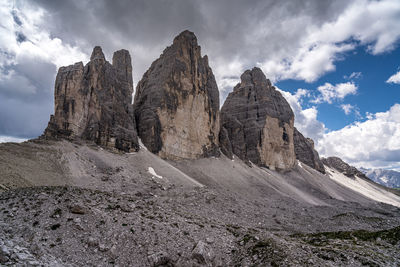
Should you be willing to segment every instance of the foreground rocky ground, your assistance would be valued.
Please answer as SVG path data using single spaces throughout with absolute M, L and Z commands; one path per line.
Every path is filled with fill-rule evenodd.
M 0 194 L 0 265 L 88 266 L 308 266 L 398 266 L 400 262 L 400 208 L 369 200 L 330 181 L 328 177 L 305 167 L 298 167 L 291 172 L 283 174 L 248 166 L 240 161 L 218 158 L 205 159 L 196 161 L 166 162 L 145 151 L 132 154 L 120 154 L 85 145 L 78 145 L 64 141 L 47 143 L 5 144 L 0 146 L 2 158 L 1 173 L 1 182 L 4 192 Z M 37 184 L 30 177 L 27 167 L 40 176 Z M 147 170 L 151 166 L 156 171 L 156 176 Z M 14 185 L 9 181 L 15 181 L 20 184 Z

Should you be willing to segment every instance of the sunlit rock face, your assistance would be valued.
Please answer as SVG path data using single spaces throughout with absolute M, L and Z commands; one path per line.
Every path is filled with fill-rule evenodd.
M 228 96 L 221 110 L 221 131 L 220 136 L 221 150 L 228 156 L 236 155 L 243 160 L 248 161 L 260 166 L 265 166 L 271 169 L 284 170 L 292 168 L 296 161 L 294 150 L 293 134 L 294 128 L 294 115 L 288 103 L 285 99 L 271 84 L 259 68 L 255 68 L 244 72 L 241 77 L 241 81 Z
M 135 95 L 135 116 L 137 124 L 138 134 L 145 146 L 151 151 L 166 159 L 193 159 L 218 155 L 219 113 L 219 93 L 215 79 L 211 69 L 208 64 L 207 56 L 202 57 L 200 47 L 197 43 L 197 38 L 192 32 L 184 31 L 175 38 L 172 45 L 166 48 L 160 57 L 154 62 L 138 84 Z
M 116 51 L 113 56 L 113 64 L 108 63 L 105 58 L 101 48 L 97 46 L 93 50 L 90 61 L 84 66 L 82 62 L 60 68 L 57 75 L 55 85 L 55 110 L 45 131 L 44 136 L 53 137 L 80 138 L 93 141 L 100 145 L 125 151 L 135 151 L 139 149 L 133 112 L 132 98 L 133 88 L 131 58 L 127 50 Z

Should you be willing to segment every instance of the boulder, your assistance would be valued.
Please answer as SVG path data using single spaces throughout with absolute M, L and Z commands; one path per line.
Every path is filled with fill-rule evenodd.
M 246 70 L 241 76 L 241 81 L 228 96 L 221 110 L 221 127 L 220 138 L 221 150 L 228 156 L 233 154 L 246 161 L 250 161 L 256 165 L 263 166 L 273 169 L 284 170 L 292 168 L 296 161 L 294 149 L 293 135 L 294 127 L 294 115 L 290 106 L 283 96 L 272 86 L 270 82 L 259 68 L 256 67 L 251 70 Z
M 211 69 L 208 64 L 207 56 L 201 57 L 201 49 L 197 42 L 196 36 L 191 31 L 184 31 L 175 38 L 172 45 L 166 48 L 160 57 L 154 62 L 137 85 L 134 108 L 138 134 L 147 149 L 165 159 L 193 159 L 218 155 L 219 111 L 219 93 L 215 79 Z
M 321 160 L 318 153 L 314 148 L 314 143 L 312 139 L 304 137 L 295 127 L 294 130 L 294 146 L 296 158 L 303 163 L 318 171 L 325 174 L 325 170 L 324 165 Z
M 128 50 L 120 50 L 115 52 L 113 58 L 113 64 L 108 63 L 105 58 L 101 48 L 97 45 L 93 51 L 89 62 L 84 66 L 82 62 L 76 63 L 67 67 L 61 67 L 58 72 L 55 84 L 55 110 L 44 133 L 44 137 L 62 137 L 71 139 L 79 138 L 93 141 L 100 145 L 127 151 L 137 151 L 139 148 L 133 112 L 132 98 L 133 88 L 131 58 Z
M 192 252 L 192 259 L 196 260 L 198 264 L 202 265 L 211 266 L 212 266 L 213 260 L 215 256 L 213 251 L 207 244 L 202 241 L 199 241 L 195 247 Z

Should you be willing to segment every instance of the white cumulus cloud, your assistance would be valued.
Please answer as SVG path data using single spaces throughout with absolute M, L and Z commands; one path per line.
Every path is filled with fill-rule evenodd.
M 380 112 L 373 114 L 369 113 L 366 121 L 354 123 L 336 131 L 325 133 L 322 139 L 318 140 L 317 147 L 323 156 L 338 156 L 349 163 L 370 168 L 384 167 L 383 168 L 400 168 L 400 104 L 394 104 L 387 112 Z
M 355 107 L 350 104 L 342 104 L 341 107 L 347 116 L 348 115 L 349 115 L 354 108 Z
M 331 104 L 333 100 L 340 100 L 344 99 L 347 95 L 354 94 L 358 93 L 357 92 L 358 87 L 352 82 L 348 82 L 344 83 L 340 83 L 335 85 L 333 85 L 330 83 L 326 83 L 322 85 L 317 88 L 321 95 L 317 97 L 314 101 L 315 103 L 319 103 L 326 102 L 330 104 Z
M 317 120 L 318 111 L 315 105 L 309 108 L 303 109 L 302 104 L 302 97 L 309 96 L 309 91 L 305 89 L 298 89 L 295 94 L 291 94 L 290 92 L 284 91 L 277 88 L 289 103 L 294 113 L 295 117 L 295 127 L 305 136 L 311 138 L 316 141 L 322 138 L 324 133 L 326 130 L 325 125 L 321 122 Z
M 389 79 L 385 82 L 390 83 L 400 84 L 400 71 L 398 71 L 398 72 L 394 74 L 390 77 L 389 78 Z

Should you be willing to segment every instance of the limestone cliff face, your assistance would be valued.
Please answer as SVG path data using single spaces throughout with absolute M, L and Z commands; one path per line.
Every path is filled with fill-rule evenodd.
M 132 99 L 133 88 L 131 60 L 128 50 L 120 50 L 114 53 L 112 65 L 106 60 L 100 47 L 95 47 L 91 56 L 90 62 L 85 66 L 80 62 L 70 66 L 60 68 L 57 75 L 55 85 L 55 111 L 44 134 L 45 136 L 75 138 L 80 138 L 95 141 L 97 144 L 126 151 L 139 149 L 133 112 Z
M 295 127 L 294 129 L 294 146 L 296 157 L 298 160 L 322 173 L 325 173 L 325 169 L 323 164 L 320 158 L 318 153 L 314 148 L 314 144 L 313 140 L 309 138 L 305 138 Z
M 197 43 L 197 38 L 192 32 L 184 31 L 175 38 L 172 45 L 166 48 L 160 57 L 154 62 L 138 84 L 135 95 L 135 116 L 137 124 L 138 134 L 144 144 L 150 151 L 168 159 L 192 159 L 210 156 L 218 154 L 219 112 L 219 93 L 215 79 L 211 69 L 208 64 L 207 56 L 202 57 L 200 47 Z
M 294 128 L 294 115 L 288 103 L 276 89 L 271 84 L 259 68 L 255 68 L 244 72 L 241 77 L 241 81 L 228 96 L 221 110 L 221 132 L 220 137 L 221 149 L 226 156 L 236 155 L 243 160 L 248 160 L 260 166 L 266 166 L 272 169 L 289 169 L 294 166 L 296 160 L 294 150 L 293 134 Z

